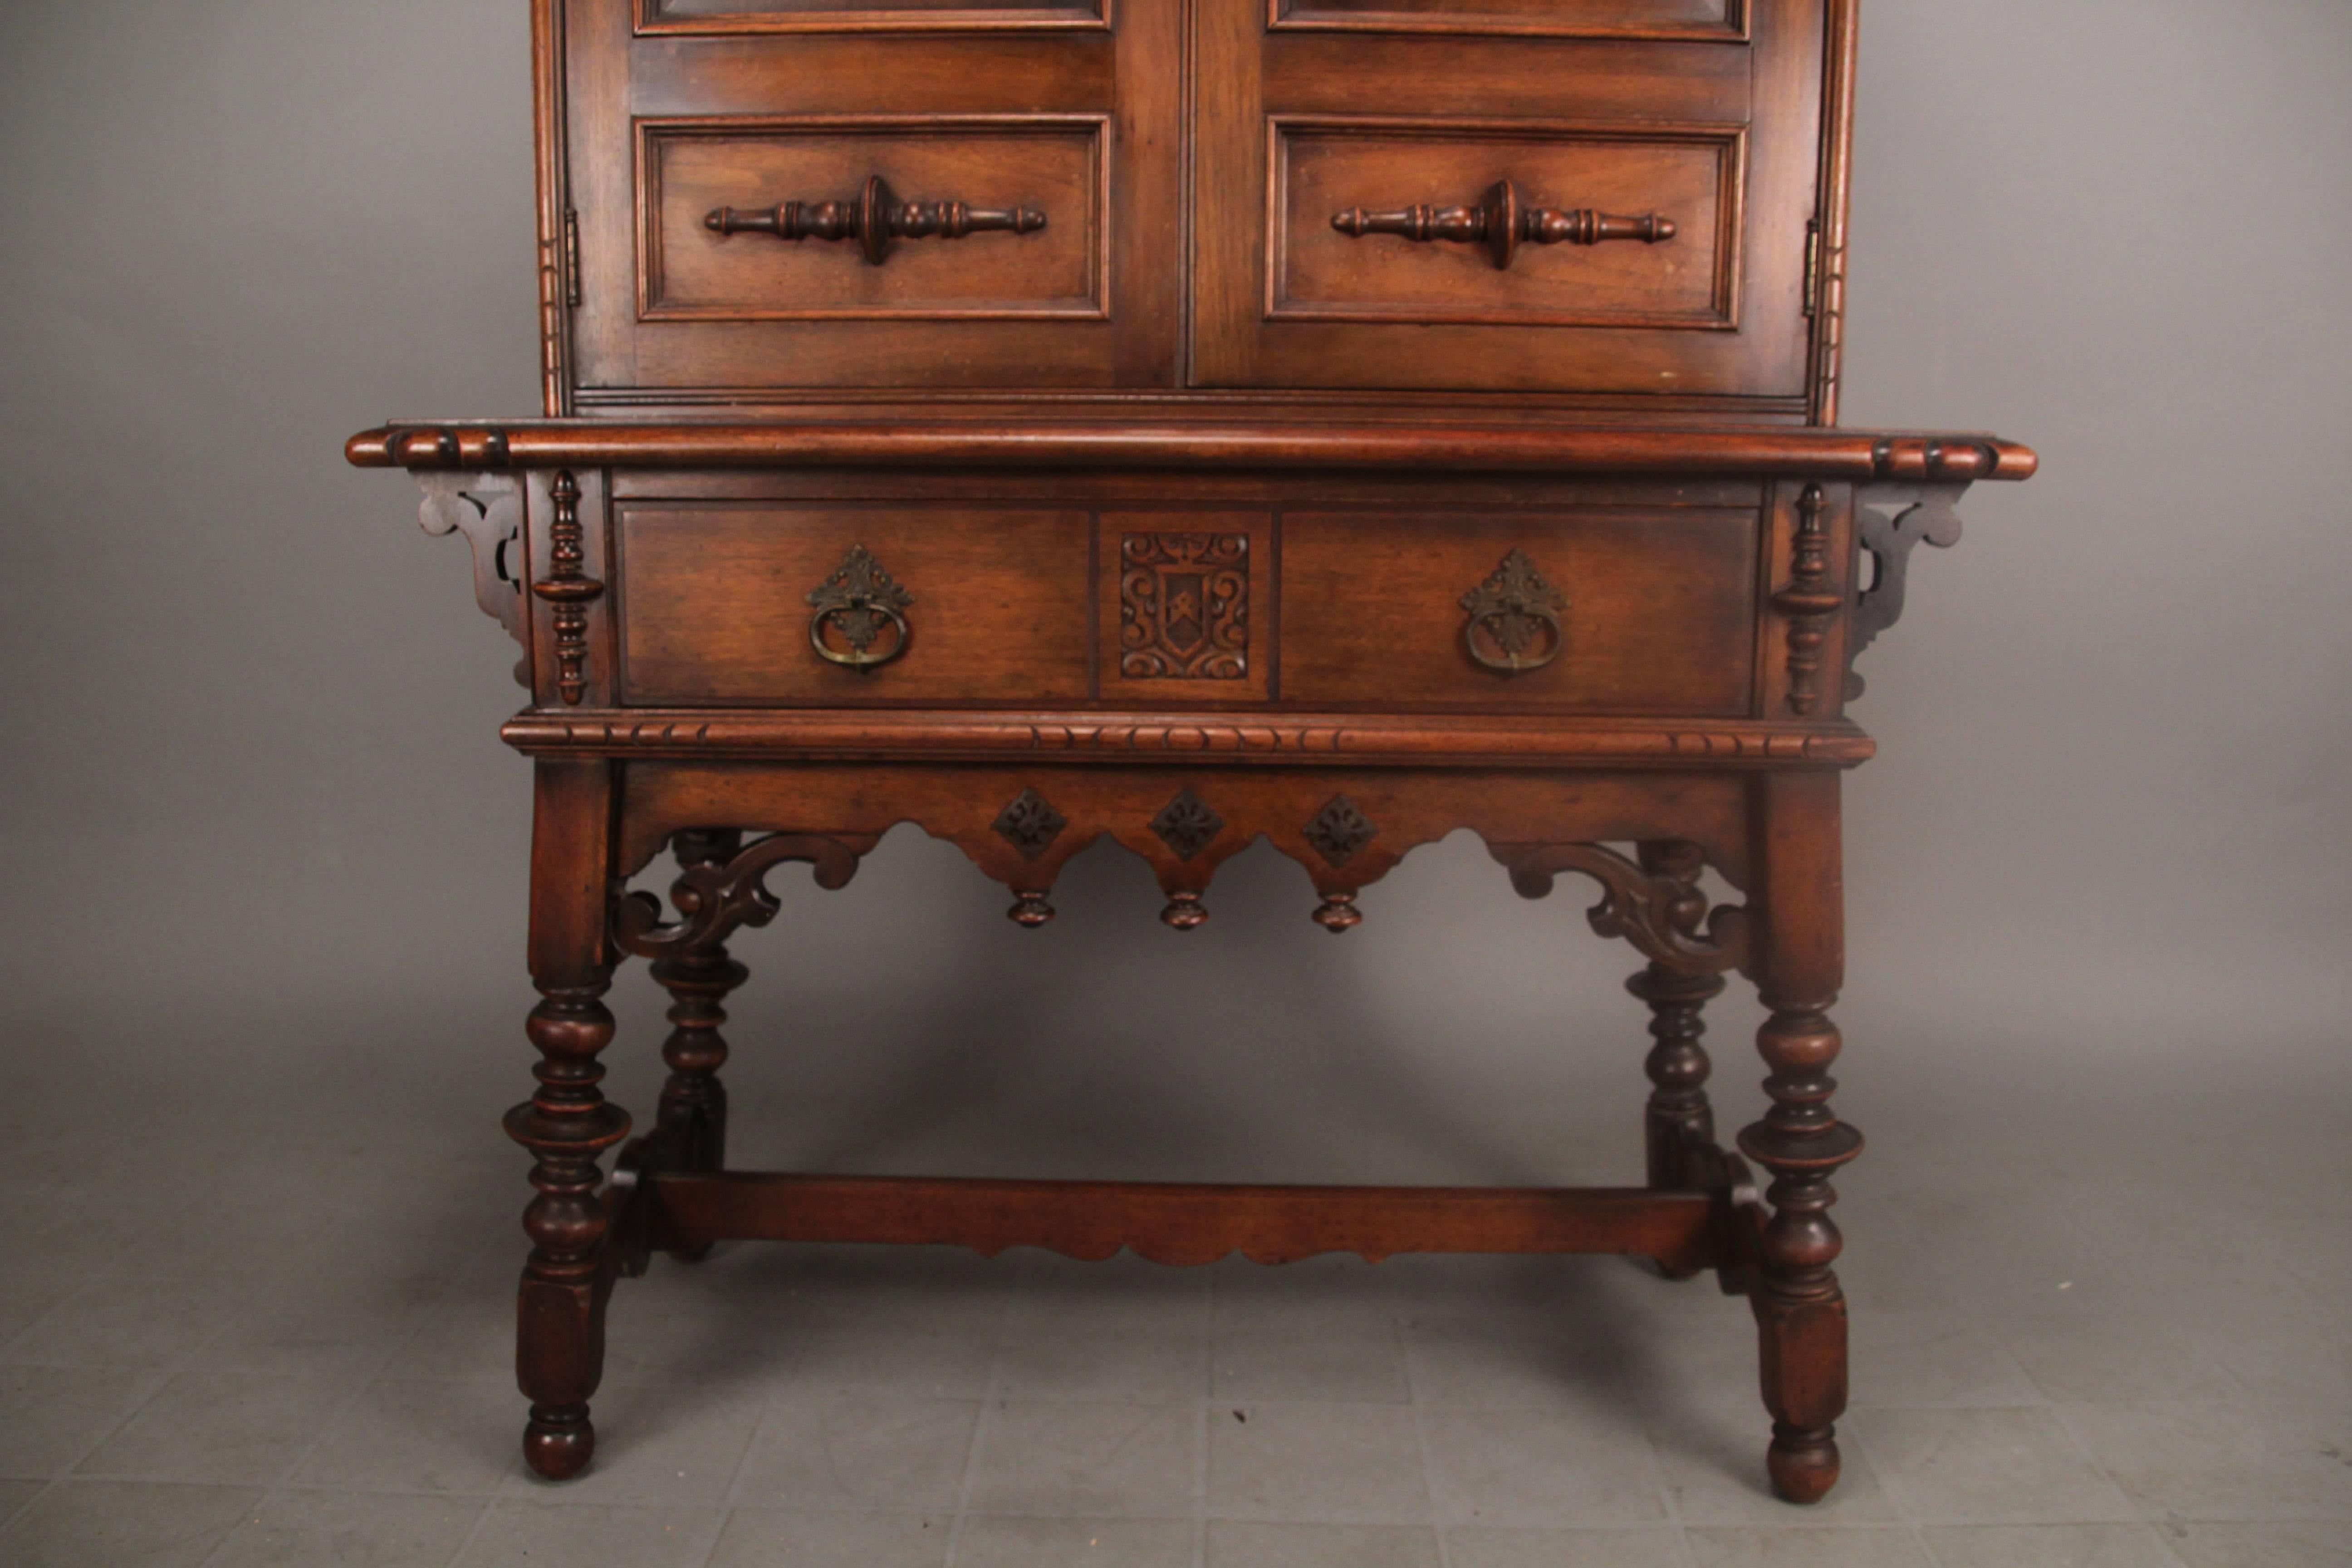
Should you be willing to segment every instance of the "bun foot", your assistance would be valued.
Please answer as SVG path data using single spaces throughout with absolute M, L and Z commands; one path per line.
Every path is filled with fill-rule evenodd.
M 594 1432 L 585 1405 L 558 1408 L 533 1405 L 523 1442 L 524 1458 L 532 1471 L 544 1479 L 559 1482 L 574 1479 L 586 1469 L 593 1458 Z
M 1811 1433 L 1776 1424 L 1774 1440 L 1768 1454 L 1768 1467 L 1774 1491 L 1785 1501 L 1808 1506 L 1822 1501 L 1835 1486 L 1841 1472 L 1841 1458 L 1831 1427 Z

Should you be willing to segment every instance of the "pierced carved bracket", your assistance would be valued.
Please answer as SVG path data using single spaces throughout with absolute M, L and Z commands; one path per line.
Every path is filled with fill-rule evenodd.
M 628 892 L 616 899 L 612 916 L 613 941 L 623 952 L 650 959 L 661 959 L 709 948 L 741 926 L 765 927 L 782 909 L 780 901 L 764 885 L 768 873 L 782 863 L 812 864 L 817 886 L 831 891 L 845 886 L 854 877 L 862 856 L 873 847 L 873 838 L 775 834 L 751 843 L 726 863 L 688 866 L 671 887 L 671 902 L 683 919 L 664 924 L 660 900 L 650 892 Z
M 1489 852 L 1509 869 L 1515 890 L 1531 900 L 1549 896 L 1560 871 L 1578 871 L 1601 884 L 1602 899 L 1587 912 L 1591 930 L 1604 938 L 1623 937 L 1659 965 L 1682 973 L 1712 974 L 1741 968 L 1748 957 L 1750 936 L 1748 911 L 1734 905 L 1711 908 L 1694 882 L 1668 872 L 1654 875 L 1633 859 L 1598 844 L 1492 846 Z
M 1867 488 L 1857 494 L 1858 546 L 1874 561 L 1874 580 L 1856 595 L 1846 654 L 1845 700 L 1850 702 L 1863 695 L 1866 683 L 1852 669 L 1854 659 L 1901 617 L 1906 601 L 1907 567 L 1911 552 L 1921 542 L 1943 549 L 1958 544 L 1964 528 L 1955 508 L 1967 485 Z
M 476 598 L 482 612 L 497 621 L 528 651 L 529 635 L 524 596 L 526 567 L 523 556 L 522 491 L 518 479 L 509 475 L 420 471 L 415 475 L 423 493 L 419 512 L 420 526 L 435 538 L 461 532 L 468 542 L 473 561 Z M 527 660 L 517 666 L 516 679 L 528 689 L 530 679 Z

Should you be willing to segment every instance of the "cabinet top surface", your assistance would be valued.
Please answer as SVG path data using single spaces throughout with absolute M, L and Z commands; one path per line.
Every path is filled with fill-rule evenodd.
M 1501 422 L 1428 421 L 1409 424 L 1340 420 L 1288 423 L 1228 419 L 931 419 L 884 421 L 632 422 L 599 419 L 391 423 L 353 436 L 345 453 L 355 467 L 467 471 L 552 467 L 801 468 L 887 466 L 1000 468 L 1454 468 L 1562 473 L 1787 475 L 1879 483 L 2021 480 L 2035 473 L 2039 458 L 2026 447 L 1981 434 L 1890 433 L 1790 426 L 1664 428 L 1632 426 L 1567 427 Z

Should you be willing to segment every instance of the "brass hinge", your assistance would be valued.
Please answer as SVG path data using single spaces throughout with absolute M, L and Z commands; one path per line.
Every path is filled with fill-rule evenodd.
M 576 210 L 567 209 L 564 215 L 564 247 L 567 304 L 575 310 L 583 304 L 578 216 Z
M 1803 300 L 1803 313 L 1810 318 L 1816 315 L 1820 307 L 1822 289 L 1822 245 L 1821 226 L 1818 220 L 1809 221 L 1807 231 L 1807 252 Z

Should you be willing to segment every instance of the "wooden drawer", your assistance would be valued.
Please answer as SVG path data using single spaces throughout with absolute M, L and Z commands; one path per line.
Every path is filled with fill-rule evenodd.
M 1800 397 L 1806 392 L 1805 270 L 1820 154 L 1821 0 L 1762 0 L 1737 7 L 1623 0 L 1546 7 L 1504 0 L 1382 1 L 1385 10 L 1336 4 L 1263 16 L 1264 0 L 1203 0 L 1196 160 L 1194 378 L 1200 384 Z
M 1281 679 L 1285 700 L 1304 707 L 1516 710 L 1735 718 L 1753 709 L 1759 516 L 1749 509 L 1592 510 L 1570 512 L 1457 515 L 1291 512 L 1283 517 Z
M 614 510 L 622 584 L 618 603 L 622 701 L 631 704 L 754 704 L 831 706 L 1076 703 L 1090 700 L 1095 645 L 1089 574 L 1090 516 L 1086 510 L 620 501 Z

